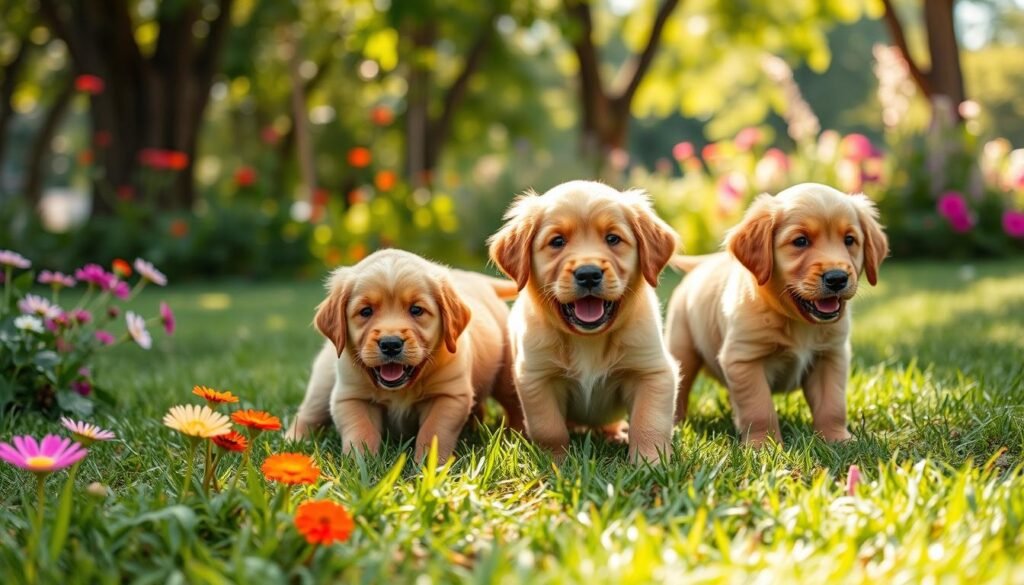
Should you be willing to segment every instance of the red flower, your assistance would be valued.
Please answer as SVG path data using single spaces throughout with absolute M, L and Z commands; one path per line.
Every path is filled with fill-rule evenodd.
M 394 188 L 397 183 L 397 176 L 394 171 L 386 170 L 380 170 L 375 177 L 375 186 L 379 191 L 386 192 Z
M 126 278 L 132 275 L 132 267 L 128 262 L 119 258 L 113 261 L 112 266 L 112 271 L 119 276 L 123 278 Z
M 371 119 L 372 123 L 378 126 L 387 126 L 393 121 L 394 116 L 390 108 L 386 106 L 376 106 L 371 111 Z
M 268 145 L 275 145 L 280 140 L 281 136 L 279 132 L 272 126 L 265 126 L 260 133 L 260 137 L 263 142 Z
M 354 528 L 354 522 L 347 510 L 341 505 L 328 501 L 306 501 L 298 506 L 294 520 L 297 529 L 310 544 L 318 545 L 322 544 L 327 545 L 336 542 L 343 542 L 349 539 Z
M 312 198 L 312 204 L 315 206 L 323 206 L 327 204 L 329 197 L 329 192 L 325 189 L 319 188 L 314 191 Z
M 254 168 L 246 165 L 237 169 L 234 176 L 234 180 L 237 186 L 241 188 L 249 187 L 255 184 L 257 176 Z
M 675 145 L 672 150 L 673 156 L 676 160 L 681 162 L 689 159 L 693 157 L 696 152 L 692 143 L 685 141 Z
M 179 151 L 165 149 L 147 148 L 139 152 L 139 161 L 144 166 L 159 170 L 181 171 L 187 167 L 190 159 L 186 153 Z
M 94 95 L 102 93 L 104 89 L 104 81 L 99 77 L 94 75 L 84 74 L 76 77 L 74 84 L 76 91 L 92 95 Z
M 94 159 L 93 150 L 87 149 L 80 153 L 78 157 L 78 161 L 81 165 L 86 166 L 93 164 Z
M 169 233 L 174 237 L 179 239 L 185 237 L 189 231 L 189 225 L 185 220 L 177 219 L 172 221 L 169 227 Z
M 348 164 L 356 168 L 364 168 L 370 165 L 372 161 L 372 155 L 369 149 L 362 147 L 354 147 L 348 151 Z

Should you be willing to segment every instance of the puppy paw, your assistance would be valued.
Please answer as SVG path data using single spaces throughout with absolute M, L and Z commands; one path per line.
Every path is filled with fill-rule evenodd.
M 623 420 L 601 427 L 599 430 L 606 440 L 618 444 L 629 444 L 629 425 L 627 421 Z

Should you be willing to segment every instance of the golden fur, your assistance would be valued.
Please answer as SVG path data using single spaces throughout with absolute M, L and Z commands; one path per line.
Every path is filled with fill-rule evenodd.
M 288 436 L 293 439 L 304 437 L 310 428 L 333 420 L 341 436 L 345 454 L 360 448 L 377 454 L 384 432 L 416 436 L 416 457 L 421 460 L 436 436 L 440 460 L 449 458 L 459 435 L 472 410 L 492 393 L 505 408 L 512 428 L 522 428 L 522 416 L 510 377 L 505 328 L 509 309 L 501 298 L 516 294 L 513 283 L 473 273 L 451 270 L 399 249 L 375 252 L 354 266 L 337 269 L 328 280 L 328 295 L 318 308 L 314 324 L 328 340 L 314 362 L 306 394 Z M 378 368 L 390 360 L 405 365 L 404 381 L 396 388 L 387 388 Z M 405 352 L 398 358 L 386 358 L 377 343 L 384 335 L 402 338 Z
M 522 403 L 528 436 L 561 457 L 569 445 L 568 426 L 578 424 L 603 429 L 612 435 L 620 431 L 623 417 L 629 413 L 629 450 L 631 458 L 655 460 L 670 447 L 677 380 L 676 367 L 661 338 L 661 318 L 654 288 L 660 273 L 677 248 L 678 236 L 653 213 L 647 196 L 641 191 L 620 192 L 598 182 L 574 181 L 557 186 L 541 196 L 531 192 L 516 199 L 505 216 L 506 223 L 490 240 L 490 258 L 527 293 L 518 295 L 508 322 L 515 384 Z M 601 321 L 586 324 L 586 330 L 572 323 L 563 311 L 577 300 L 588 296 L 606 301 Z M 583 266 L 599 268 L 603 278 L 599 291 L 581 294 L 574 280 L 574 271 Z
M 745 442 L 760 444 L 767 436 L 782 441 L 771 393 L 802 388 L 812 411 L 814 430 L 829 441 L 847 440 L 845 390 L 850 360 L 850 316 L 846 304 L 857 293 L 859 273 L 864 272 L 870 285 L 876 284 L 879 266 L 888 253 L 888 242 L 878 222 L 876 206 L 864 195 L 848 195 L 823 185 L 801 183 L 774 196 L 762 195 L 755 200 L 738 226 L 726 238 L 727 252 L 700 257 L 675 257 L 672 265 L 690 272 L 670 299 L 665 338 L 673 356 L 679 361 L 682 374 L 676 412 L 677 420 L 685 417 L 689 393 L 697 373 L 702 368 L 728 387 L 736 426 Z M 828 290 L 822 276 L 832 270 L 845 272 L 849 282 L 841 291 Z M 838 311 L 819 318 L 809 306 L 838 297 Z

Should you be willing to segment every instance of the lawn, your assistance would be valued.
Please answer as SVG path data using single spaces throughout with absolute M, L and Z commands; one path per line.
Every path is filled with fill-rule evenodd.
M 922 582 L 934 576 L 944 582 L 1024 582 L 1024 261 L 960 265 L 949 264 L 885 265 L 878 288 L 864 290 L 855 304 L 855 363 L 848 393 L 853 442 L 828 446 L 811 436 L 809 412 L 800 393 L 777 397 L 786 446 L 753 450 L 740 447 L 733 433 L 725 390 L 708 380 L 697 382 L 688 422 L 676 432 L 674 460 L 664 468 L 628 465 L 624 448 L 584 435 L 574 437 L 571 457 L 559 468 L 521 437 L 498 431 L 496 421 L 465 433 L 452 466 L 398 466 L 410 446 L 391 444 L 380 457 L 364 461 L 343 458 L 333 429 L 297 447 L 317 457 L 325 478 L 291 502 L 314 496 L 336 500 L 350 508 L 358 525 L 350 541 L 307 554 L 298 549 L 289 519 L 282 512 L 264 527 L 249 500 L 235 492 L 189 497 L 184 506 L 175 505 L 185 462 L 181 438 L 160 424 L 161 415 L 173 404 L 198 402 L 189 394 L 194 383 L 233 390 L 247 406 L 266 409 L 289 420 L 301 398 L 310 361 L 321 341 L 309 323 L 322 291 L 317 283 L 246 283 L 190 284 L 144 293 L 139 304 L 151 315 L 162 297 L 176 307 L 180 329 L 171 339 L 159 336 L 153 352 L 122 346 L 101 358 L 100 381 L 120 398 L 119 406 L 94 421 L 119 433 L 120 441 L 95 446 L 79 473 L 79 490 L 97 480 L 112 490 L 106 498 L 79 497 L 66 552 L 43 571 L 44 581 L 190 583 L 360 582 L 600 583 L 687 582 Z M 31 502 L 32 480 L 5 465 L 0 470 L 0 566 L 5 582 L 20 581 L 19 540 L 24 538 L 23 495 Z M 57 432 L 54 424 L 34 418 L 5 416 L 0 423 L 0 440 L 17 433 Z M 276 435 L 260 445 L 261 454 L 290 448 Z M 846 476 L 851 465 L 860 467 L 862 480 L 849 495 Z M 47 487 L 52 499 L 58 494 L 64 474 L 56 474 Z M 661 290 L 665 297 L 678 277 L 668 276 Z

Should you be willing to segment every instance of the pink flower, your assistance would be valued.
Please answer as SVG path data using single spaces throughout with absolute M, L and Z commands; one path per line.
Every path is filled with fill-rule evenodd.
M 115 277 L 111 274 L 107 273 L 102 267 L 97 264 L 88 264 L 80 268 L 75 271 L 75 277 L 80 281 L 88 283 L 105 291 L 109 289 Z
M 124 300 L 130 296 L 131 290 L 127 282 L 121 281 L 115 281 L 111 289 L 113 295 L 119 299 Z
M 673 157 L 680 162 L 691 159 L 695 153 L 695 149 L 692 143 L 687 141 L 683 141 L 675 145 L 672 150 Z
M 46 435 L 40 444 L 34 437 L 25 435 L 13 437 L 13 445 L 6 443 L 0 443 L 0 458 L 10 464 L 25 470 L 40 474 L 44 474 L 63 469 L 72 465 L 86 456 L 87 452 L 80 444 L 74 443 L 69 439 L 60 437 L 56 435 Z
M 717 143 L 709 143 L 703 147 L 701 152 L 701 156 L 704 161 L 708 163 L 712 163 L 717 160 L 720 154 L 719 151 L 719 147 Z
M 108 441 L 115 438 L 115 434 L 111 431 L 103 429 L 93 424 L 80 421 L 75 421 L 67 417 L 62 417 L 60 421 L 63 427 L 72 433 L 75 439 L 84 444 L 88 444 L 97 441 Z
M 948 219 L 960 216 L 966 216 L 968 213 L 968 207 L 964 198 L 959 192 L 953 191 L 949 191 L 940 196 L 937 203 L 937 211 L 942 215 Z
M 112 345 L 115 341 L 115 337 L 110 333 L 106 331 L 102 330 L 97 330 L 94 334 L 95 339 L 102 345 L 106 345 L 107 346 Z
M 152 344 L 152 338 L 146 327 L 145 320 L 140 316 L 132 311 L 128 311 L 125 316 L 128 329 L 130 335 L 139 346 L 147 350 L 151 348 Z
M 162 301 L 160 304 L 159 309 L 161 321 L 167 334 L 169 335 L 173 334 L 175 327 L 175 318 L 171 309 L 167 303 Z
M 52 272 L 48 270 L 42 270 L 37 279 L 40 284 L 48 284 L 55 288 L 69 287 L 68 288 L 75 286 L 76 282 L 71 276 L 58 272 Z
M 88 311 L 84 309 L 75 309 L 69 312 L 68 316 L 78 324 L 83 325 L 90 323 L 92 320 L 92 314 Z
M 82 396 L 87 396 L 91 393 L 92 389 L 92 385 L 88 380 L 84 379 L 80 379 L 71 382 L 71 389 L 77 393 Z
M 46 319 L 45 325 L 48 330 L 52 332 L 56 332 L 69 326 L 69 319 L 67 313 L 63 313 L 51 319 Z
M 734 142 L 737 149 L 742 152 L 749 151 L 761 141 L 763 135 L 760 129 L 753 127 L 748 127 L 740 131 L 735 138 Z
M 1006 234 L 1014 238 L 1024 238 L 1024 212 L 1012 210 L 1007 210 L 1003 213 L 1002 220 L 1002 225 Z
M 842 138 L 839 148 L 842 155 L 849 159 L 857 161 L 863 160 L 871 157 L 875 155 L 875 150 L 870 140 L 862 134 L 853 133 Z
M 847 495 L 854 496 L 856 491 L 857 486 L 861 483 L 861 474 L 858 466 L 854 464 L 849 467 L 846 486 Z
M 57 306 L 53 304 L 45 298 L 32 294 L 28 294 L 18 302 L 18 307 L 21 312 L 25 314 L 32 314 L 40 316 L 44 318 L 53 320 L 62 315 L 63 311 Z
M 145 280 L 159 286 L 165 286 L 167 283 L 167 279 L 165 275 L 155 268 L 153 264 L 140 258 L 136 258 L 134 265 L 136 272 Z
M 0 250 L 0 265 L 23 269 L 27 269 L 31 267 L 31 263 L 27 258 L 11 250 Z
M 949 219 L 950 226 L 956 233 L 965 233 L 970 231 L 973 226 L 973 221 L 969 216 L 966 215 L 962 216 L 956 216 Z

